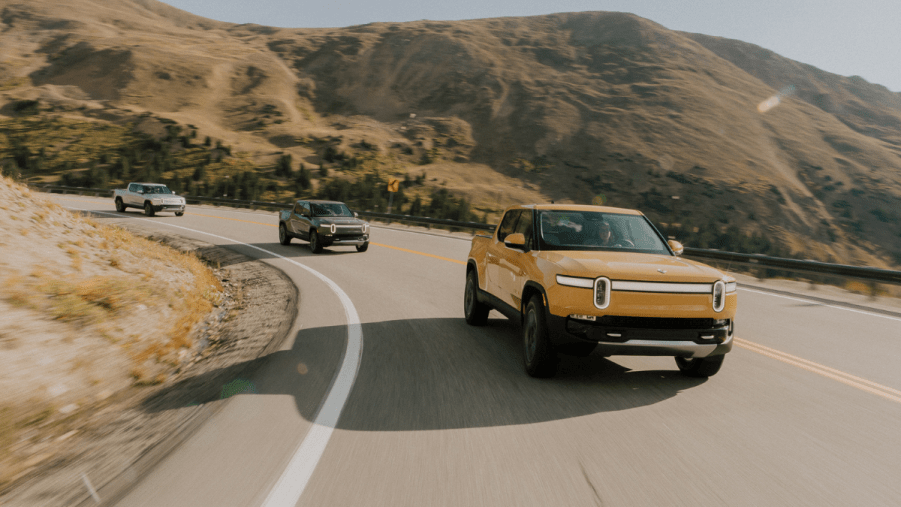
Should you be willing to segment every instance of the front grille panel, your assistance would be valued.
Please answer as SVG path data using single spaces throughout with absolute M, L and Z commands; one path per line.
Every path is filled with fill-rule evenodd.
M 703 318 L 662 318 L 640 317 L 608 316 L 598 317 L 595 325 L 599 326 L 617 328 L 667 329 L 711 329 L 715 327 L 715 319 Z
M 566 331 L 571 334 L 589 340 L 602 342 L 625 343 L 631 340 L 648 340 L 664 342 L 689 341 L 700 344 L 715 344 L 724 342 L 732 331 L 727 321 L 703 318 L 694 319 L 676 318 L 649 318 L 637 317 L 605 316 L 598 318 L 595 322 L 569 318 L 566 322 Z

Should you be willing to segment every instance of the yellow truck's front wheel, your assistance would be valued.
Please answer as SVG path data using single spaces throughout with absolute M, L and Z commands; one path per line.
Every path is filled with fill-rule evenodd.
M 675 360 L 679 369 L 684 375 L 692 377 L 700 377 L 702 378 L 711 376 L 717 373 L 720 369 L 724 360 L 725 355 L 718 355 L 713 357 L 701 358 L 690 358 L 676 357 Z
M 524 366 L 529 375 L 535 377 L 551 377 L 556 373 L 557 355 L 550 341 L 544 308 L 541 297 L 537 295 L 531 298 L 526 308 L 523 325 Z
M 466 321 L 469 325 L 479 326 L 483 325 L 487 322 L 487 318 L 490 311 L 490 307 L 478 301 L 478 282 L 475 269 L 472 269 L 467 273 L 464 296 L 464 313 Z

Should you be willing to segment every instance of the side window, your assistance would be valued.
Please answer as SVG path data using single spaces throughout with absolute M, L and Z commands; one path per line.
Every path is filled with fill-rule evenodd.
M 513 232 L 518 233 L 522 233 L 524 236 L 526 241 L 525 245 L 528 251 L 532 248 L 532 217 L 533 211 L 529 210 L 524 210 L 521 214 L 519 221 L 517 223 Z
M 310 203 L 306 202 L 305 201 L 302 205 L 303 212 L 305 216 L 310 217 L 312 216 L 311 207 Z
M 504 217 L 498 229 L 497 237 L 499 241 L 504 241 L 507 235 L 513 233 L 517 220 L 517 219 L 522 212 L 521 210 L 510 210 Z
M 295 203 L 295 204 L 293 212 L 298 215 L 302 215 L 303 203 L 299 201 Z
M 140 186 L 136 184 L 131 184 L 129 187 L 129 192 L 139 192 L 140 190 L 139 188 Z

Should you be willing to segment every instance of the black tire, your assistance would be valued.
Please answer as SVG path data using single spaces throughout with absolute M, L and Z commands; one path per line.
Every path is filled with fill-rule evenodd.
M 155 214 L 152 204 L 148 201 L 144 203 L 144 214 L 149 217 L 153 217 Z
M 175 212 L 175 216 L 180 217 L 184 215 L 184 212 Z
M 279 241 L 282 245 L 286 245 L 290 244 L 292 238 L 287 231 L 286 227 L 284 223 L 279 223 Z
M 717 373 L 720 369 L 724 360 L 725 354 L 704 358 L 690 358 L 676 357 L 675 360 L 680 371 L 685 375 L 691 377 L 699 377 L 703 378 L 711 376 Z
M 115 203 L 116 211 L 121 213 L 125 211 L 126 207 L 123 202 L 121 198 L 116 198 Z
M 470 325 L 477 326 L 485 325 L 491 308 L 489 306 L 479 302 L 477 297 L 478 285 L 477 274 L 474 268 L 467 273 L 464 296 L 464 314 L 466 322 Z
M 358 245 L 356 246 L 356 250 L 359 252 L 363 252 L 367 251 L 369 244 L 368 242 L 362 245 Z
M 552 377 L 556 374 L 557 357 L 549 338 L 544 307 L 540 296 L 533 296 L 527 304 L 523 326 L 524 365 L 527 373 L 534 377 Z
M 310 240 L 309 240 L 311 252 L 315 254 L 322 253 L 323 247 L 316 231 L 315 230 L 310 232 Z

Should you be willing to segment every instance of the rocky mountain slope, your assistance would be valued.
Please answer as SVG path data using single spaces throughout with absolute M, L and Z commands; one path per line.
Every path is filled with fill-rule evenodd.
M 503 207 L 517 201 L 599 202 L 642 209 L 660 226 L 690 245 L 752 248 L 852 264 L 901 265 L 901 95 L 859 78 L 837 76 L 739 41 L 673 31 L 631 14 L 597 12 L 445 22 L 380 23 L 336 29 L 283 29 L 215 22 L 182 12 L 152 0 L 74 0 L 63 5 L 45 0 L 5 1 L 0 1 L 0 43 L 9 50 L 0 64 L 0 113 L 14 120 L 32 100 L 37 114 L 131 126 L 148 113 L 225 142 L 239 158 L 266 172 L 287 153 L 313 171 L 313 191 L 335 179 L 360 179 L 364 171 L 415 178 L 468 199 L 479 216 L 494 218 Z M 62 171 L 88 168 L 90 155 L 70 164 L 27 176 L 47 181 Z M 0 140 L 6 171 L 14 171 L 11 141 Z M 46 147 L 48 154 L 62 153 L 71 142 Z

